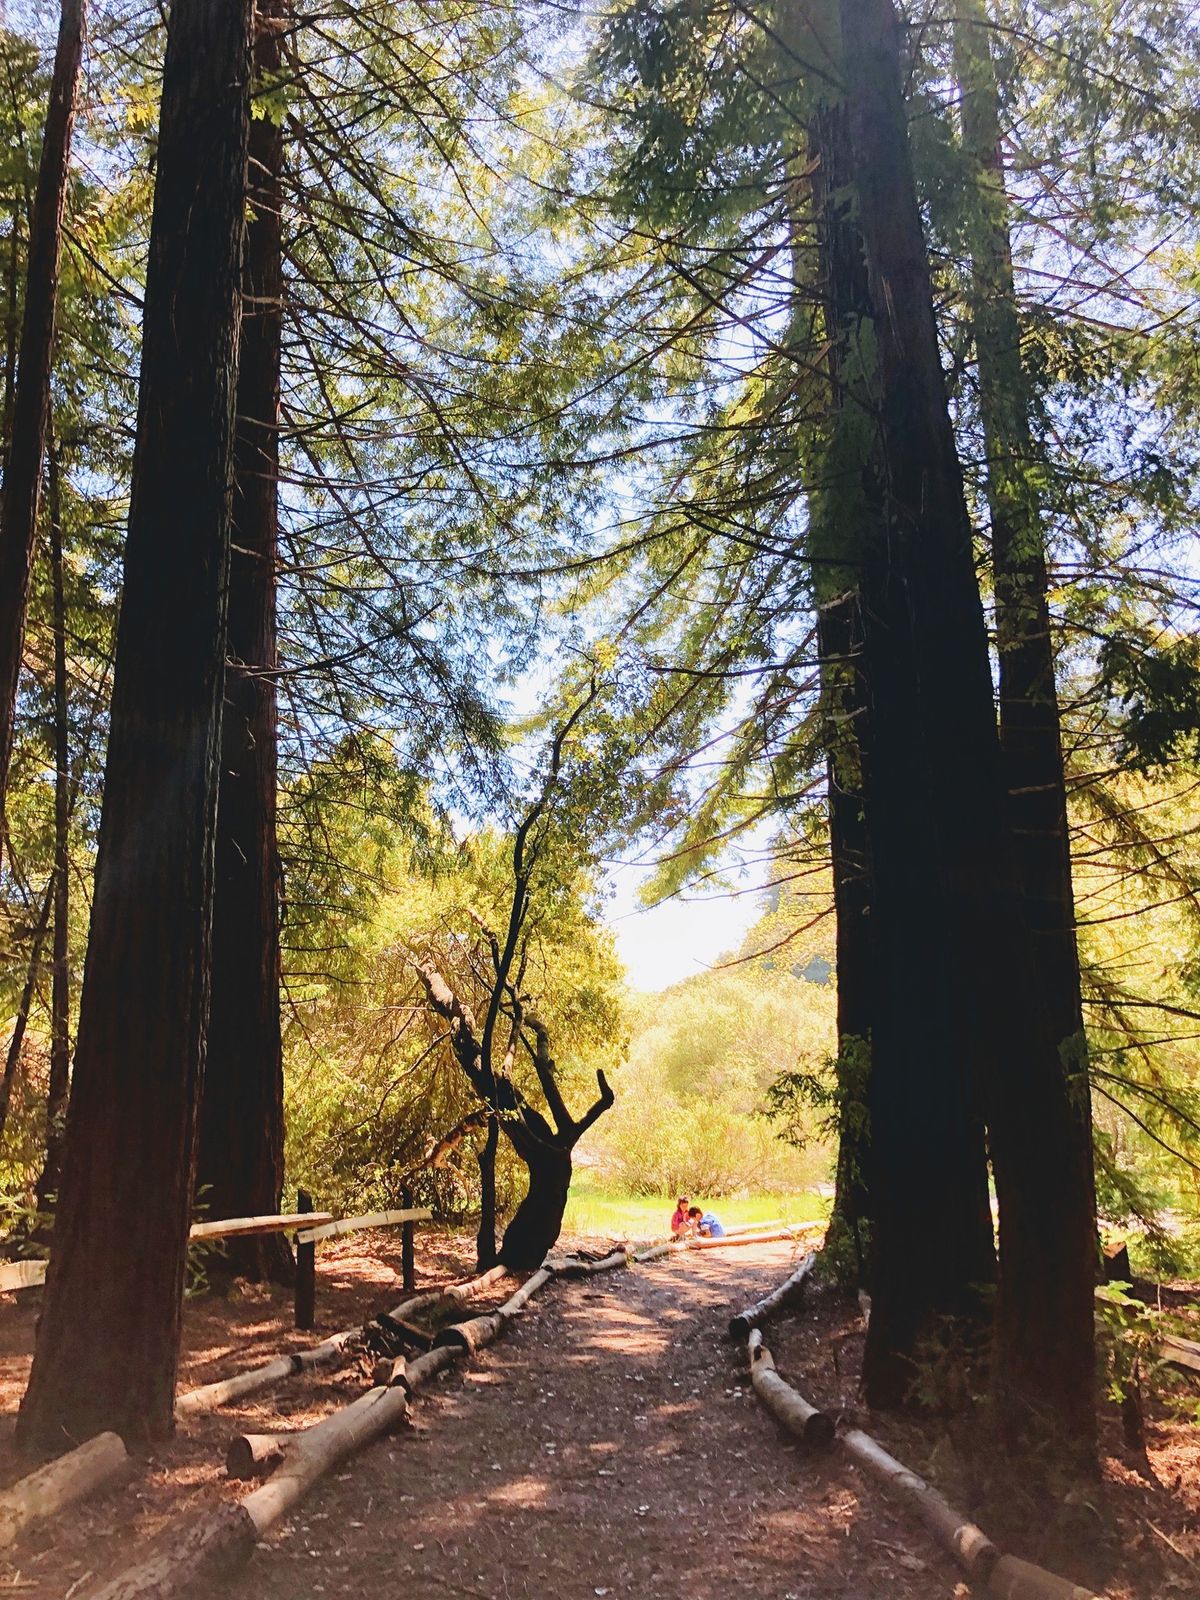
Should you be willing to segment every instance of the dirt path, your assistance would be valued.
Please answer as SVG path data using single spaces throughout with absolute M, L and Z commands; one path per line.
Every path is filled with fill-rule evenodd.
M 491 1600 L 590 1600 L 604 1596 L 664 1600 L 725 1600 L 738 1593 L 766 1600 L 935 1600 L 963 1593 L 955 1573 L 841 1461 L 804 1459 L 784 1441 L 740 1379 L 743 1363 L 723 1333 L 730 1313 L 786 1276 L 790 1247 L 775 1245 L 699 1255 L 550 1288 L 501 1343 L 415 1401 L 406 1430 L 360 1457 L 311 1498 L 230 1592 L 241 1600 L 300 1600 L 301 1596 L 369 1595 L 384 1600 L 466 1595 Z

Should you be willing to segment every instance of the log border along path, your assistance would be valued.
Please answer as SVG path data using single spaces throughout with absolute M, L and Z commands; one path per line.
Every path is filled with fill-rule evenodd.
M 168 1525 L 136 1564 L 80 1592 L 77 1600 L 176 1600 L 213 1592 L 213 1586 L 249 1560 L 258 1541 L 287 1516 L 328 1471 L 400 1425 L 414 1396 L 431 1377 L 491 1344 L 541 1289 L 557 1277 L 572 1278 L 692 1250 L 755 1245 L 824 1231 L 823 1222 L 802 1229 L 748 1230 L 720 1239 L 677 1239 L 632 1250 L 616 1250 L 598 1262 L 567 1256 L 549 1259 L 497 1310 L 450 1324 L 434 1337 L 431 1350 L 411 1361 L 391 1360 L 376 1365 L 372 1387 L 347 1406 L 309 1428 L 287 1436 L 243 1435 L 231 1441 L 227 1461 L 237 1475 L 269 1474 L 262 1485 L 236 1501 Z M 424 1301 L 423 1309 L 460 1308 L 507 1274 L 495 1269 L 477 1279 L 401 1303 L 397 1311 L 413 1310 L 413 1301 Z M 208 1388 L 208 1409 L 225 1402 L 211 1392 L 224 1387 L 226 1398 L 241 1398 L 247 1387 L 228 1389 L 251 1377 L 260 1388 L 269 1368 L 276 1368 L 267 1382 L 281 1381 L 292 1373 L 282 1371 L 287 1357 Z M 330 1362 L 345 1353 L 350 1332 L 316 1346 L 317 1351 L 337 1345 Z M 303 1371 L 323 1364 L 310 1359 Z
M 976 1524 L 949 1504 L 935 1488 L 883 1449 L 873 1437 L 819 1410 L 780 1376 L 763 1336 L 762 1325 L 781 1310 L 797 1304 L 818 1260 L 814 1251 L 778 1289 L 730 1320 L 730 1338 L 746 1344 L 752 1386 L 758 1399 L 786 1431 L 811 1451 L 837 1445 L 878 1482 L 887 1495 L 915 1513 L 942 1549 L 961 1566 L 973 1586 L 998 1600 L 1104 1600 L 1092 1591 L 1003 1552 Z

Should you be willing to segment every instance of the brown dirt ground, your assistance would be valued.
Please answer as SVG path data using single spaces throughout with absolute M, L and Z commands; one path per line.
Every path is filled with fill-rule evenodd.
M 249 1571 L 224 1592 L 232 1600 L 284 1600 L 365 1593 L 386 1600 L 465 1595 L 499 1599 L 723 1600 L 738 1591 L 765 1600 L 934 1600 L 968 1592 L 919 1527 L 838 1454 L 812 1459 L 787 1442 L 756 1403 L 725 1331 L 729 1315 L 788 1275 L 793 1252 L 782 1243 L 693 1254 L 547 1289 L 500 1344 L 445 1376 L 416 1400 L 402 1430 L 341 1467 L 258 1552 Z M 869 1430 L 911 1466 L 934 1477 L 1006 1547 L 1125 1600 L 1200 1594 L 1200 1444 L 1195 1429 L 1157 1405 L 1150 1420 L 1148 1459 L 1139 1465 L 1120 1446 L 1117 1425 L 1106 1421 L 1103 1478 L 1084 1495 L 1057 1497 L 987 1480 L 977 1449 L 934 1424 L 871 1418 Z M 356 1368 L 303 1380 L 188 1425 L 185 1433 L 144 1464 L 131 1483 L 26 1538 L 0 1558 L 0 1591 L 36 1600 L 62 1600 L 96 1576 L 121 1569 L 172 1517 L 242 1492 L 223 1477 L 224 1445 L 233 1433 L 306 1426 L 363 1391 L 366 1374 Z M 286 1296 L 249 1292 L 188 1302 L 181 1388 L 209 1381 L 315 1339 L 292 1332 Z M 769 1335 L 780 1369 L 821 1404 L 852 1412 L 861 1339 L 859 1318 L 823 1292 Z M 358 1322 L 399 1300 L 398 1238 L 385 1233 L 336 1242 L 320 1260 L 317 1337 Z M 0 1305 L 0 1408 L 14 1412 L 28 1366 L 37 1291 Z M 420 1241 L 423 1283 L 460 1275 L 467 1264 L 463 1241 L 426 1232 Z M 11 1479 L 19 1465 L 3 1445 L 0 1472 Z

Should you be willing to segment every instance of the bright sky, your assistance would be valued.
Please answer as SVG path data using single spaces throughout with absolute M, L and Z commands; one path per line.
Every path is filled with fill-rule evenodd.
M 645 992 L 657 991 L 712 967 L 720 957 L 736 952 L 746 931 L 761 915 L 760 895 L 747 883 L 742 894 L 693 895 L 671 899 L 649 910 L 638 905 L 637 890 L 646 869 L 631 866 L 614 868 L 608 876 L 616 891 L 606 910 L 605 921 L 613 928 L 631 988 Z

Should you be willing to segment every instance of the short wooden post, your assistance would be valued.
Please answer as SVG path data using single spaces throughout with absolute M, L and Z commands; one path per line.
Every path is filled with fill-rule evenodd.
M 402 1224 L 402 1286 L 406 1292 L 412 1292 L 415 1288 L 415 1224 L 410 1221 Z M 408 1187 L 404 1187 L 401 1192 L 402 1207 L 406 1209 L 411 1208 L 413 1204 L 412 1192 Z
M 302 1330 L 312 1330 L 315 1324 L 315 1293 L 316 1285 L 315 1262 L 316 1247 L 315 1243 L 298 1243 L 296 1247 L 296 1273 L 294 1307 L 296 1328 Z M 307 1191 L 300 1188 L 297 1192 L 297 1212 L 310 1214 L 314 1208 L 312 1197 Z

